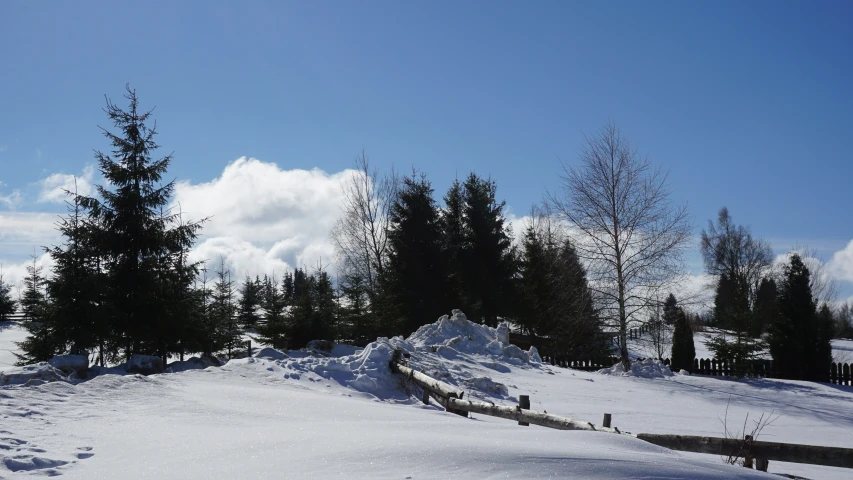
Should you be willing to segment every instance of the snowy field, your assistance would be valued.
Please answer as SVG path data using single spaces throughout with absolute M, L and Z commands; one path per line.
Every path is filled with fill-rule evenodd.
M 674 452 L 625 436 L 593 432 L 566 432 L 537 427 L 521 427 L 510 421 L 477 415 L 465 419 L 422 404 L 403 390 L 401 381 L 387 369 L 392 345 L 412 352 L 411 365 L 462 388 L 468 396 L 513 406 L 520 394 L 530 394 L 532 409 L 599 423 L 604 412 L 613 413 L 613 424 L 624 431 L 722 436 L 727 404 L 729 428 L 739 430 L 745 419 L 772 412 L 780 417 L 760 435 L 762 440 L 853 447 L 853 387 L 775 380 L 741 380 L 672 374 L 651 367 L 638 369 L 638 376 L 580 372 L 538 364 L 534 355 L 504 343 L 507 333 L 472 324 L 456 317 L 424 327 L 408 339 L 377 342 L 354 354 L 328 358 L 297 352 L 258 351 L 255 358 L 230 361 L 226 366 L 149 376 L 105 375 L 80 383 L 53 382 L 35 386 L 0 386 L 0 479 L 62 474 L 68 478 L 208 479 L 213 478 L 494 478 L 687 479 L 780 478 L 773 475 L 725 465 L 718 456 Z M 851 470 L 770 462 L 770 470 L 816 479 L 851 479 Z M 11 337 L 21 336 L 16 327 L 0 329 L 0 371 L 15 371 L 5 367 Z

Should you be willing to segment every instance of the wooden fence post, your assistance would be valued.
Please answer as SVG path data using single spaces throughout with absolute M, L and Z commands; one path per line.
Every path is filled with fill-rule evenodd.
M 247 343 L 247 349 L 248 357 L 251 358 L 252 356 L 252 345 L 251 340 L 248 340 Z
M 610 428 L 611 426 L 611 414 L 609 413 L 605 413 L 604 416 L 602 425 L 604 426 L 602 427 Z
M 530 404 L 529 395 L 519 395 L 519 408 L 529 410 L 530 408 Z M 528 422 L 519 421 L 518 424 L 521 426 L 529 426 Z
M 422 401 L 424 405 L 429 405 L 429 402 L 430 394 L 428 389 L 424 388 L 423 391 Z
M 744 459 L 743 466 L 746 468 L 753 469 L 753 459 L 750 450 L 751 450 L 752 436 L 747 434 L 744 439 L 744 450 L 743 455 Z

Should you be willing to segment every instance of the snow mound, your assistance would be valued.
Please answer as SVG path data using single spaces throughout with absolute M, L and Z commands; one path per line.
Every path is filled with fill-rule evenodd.
M 0 373 L 0 386 L 11 385 L 25 385 L 30 386 L 40 384 L 44 382 L 63 381 L 68 381 L 68 377 L 59 369 L 46 362 L 39 363 L 20 367 L 15 367 L 7 369 Z
M 209 357 L 192 357 L 184 361 L 178 361 L 169 363 L 165 371 L 167 373 L 175 373 L 192 370 L 204 369 L 213 366 L 220 366 L 219 361 Z
M 504 322 L 496 328 L 474 323 L 468 320 L 462 311 L 455 309 L 450 317 L 446 315 L 439 318 L 437 322 L 422 326 L 405 341 L 419 351 L 429 351 L 437 353 L 446 358 L 455 358 L 457 353 L 487 355 L 499 357 L 506 362 L 517 365 L 531 363 L 531 353 L 535 353 L 534 361 L 539 358 L 538 353 L 533 350 L 529 353 L 509 343 L 509 326 Z
M 281 360 L 289 357 L 287 354 L 281 351 L 269 347 L 265 347 L 258 351 L 253 357 L 260 358 L 264 358 L 274 360 Z
M 478 391 L 502 397 L 508 396 L 508 390 L 507 386 L 501 383 L 495 382 L 489 377 L 475 377 L 465 381 L 465 384 L 471 388 Z
M 47 362 L 52 366 L 62 371 L 69 376 L 72 372 L 79 378 L 86 378 L 89 365 L 88 357 L 84 355 L 69 355 L 71 354 L 55 356 Z
M 632 362 L 630 372 L 625 372 L 620 362 L 611 367 L 599 370 L 598 373 L 607 375 L 622 376 L 630 376 L 644 378 L 661 378 L 675 376 L 670 368 L 657 359 L 649 359 L 645 360 Z

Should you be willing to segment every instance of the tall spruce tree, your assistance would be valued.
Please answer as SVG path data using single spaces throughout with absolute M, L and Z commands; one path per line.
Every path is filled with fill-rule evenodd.
M 24 316 L 23 325 L 29 334 L 24 341 L 17 343 L 20 353 L 15 353 L 19 365 L 26 365 L 48 360 L 54 356 L 63 352 L 64 343 L 57 333 L 55 327 L 51 322 L 47 321 L 50 307 L 45 291 L 46 281 L 42 273 L 43 269 L 37 263 L 37 258 L 33 255 L 31 264 L 26 267 L 27 275 L 24 279 L 24 290 L 20 299 L 21 309 Z
M 458 179 L 455 179 L 443 198 L 445 206 L 440 215 L 440 223 L 442 240 L 441 242 L 442 256 L 447 267 L 447 280 L 451 303 L 453 307 L 465 311 L 469 310 L 464 287 L 465 283 L 462 277 L 462 261 L 466 238 L 466 227 L 464 217 L 465 200 L 462 186 Z
M 289 313 L 286 308 L 287 307 L 284 296 L 279 287 L 274 276 L 271 278 L 265 275 L 262 282 L 260 308 L 263 314 L 263 319 L 259 322 L 257 330 L 260 338 L 262 342 L 268 344 L 277 349 L 283 349 L 288 347 L 288 328 Z
M 339 333 L 343 341 L 352 345 L 363 346 L 379 337 L 376 315 L 370 308 L 370 295 L 368 285 L 365 278 L 356 269 L 345 273 L 339 286 L 341 303 L 340 311 Z
M 440 220 L 431 185 L 424 175 L 414 173 L 404 179 L 391 210 L 390 225 L 388 236 L 389 257 L 384 289 L 390 301 L 397 330 L 388 333 L 408 335 L 421 326 L 433 322 L 444 313 L 448 313 L 452 308 L 447 269 L 442 253 Z
M 123 110 L 108 99 L 105 111 L 118 132 L 101 129 L 113 147 L 111 155 L 95 152 L 100 172 L 107 184 L 97 186 L 98 197 L 81 198 L 81 205 L 88 210 L 95 225 L 105 263 L 106 278 L 110 286 L 108 302 L 113 308 L 112 329 L 126 358 L 135 353 L 156 354 L 165 359 L 168 351 L 177 347 L 185 319 L 174 314 L 180 310 L 168 304 L 178 296 L 169 294 L 179 287 L 183 289 L 190 285 L 174 285 L 167 272 L 177 264 L 182 252 L 194 242 L 202 223 L 182 223 L 178 214 L 162 211 L 168 205 L 175 183 L 160 183 L 172 159 L 171 154 L 156 160 L 152 155 L 159 146 L 154 140 L 156 129 L 148 126 L 152 111 L 140 112 L 135 91 L 127 87 L 125 97 L 129 103 L 128 110 Z M 183 275 L 178 280 L 189 281 Z
M 2 265 L 0 265 L 0 321 L 7 321 L 11 315 L 15 313 L 16 309 L 16 303 L 11 296 L 11 286 L 4 281 L 2 270 Z
M 240 289 L 240 298 L 238 306 L 238 316 L 240 323 L 245 329 L 250 330 L 256 328 L 261 317 L 258 312 L 261 302 L 262 286 L 259 278 L 252 279 L 247 275 Z
M 291 306 L 288 333 L 291 348 L 304 348 L 309 341 L 314 339 L 312 330 L 313 318 L 317 302 L 316 289 L 316 278 L 308 274 L 301 268 L 297 268 L 294 272 L 293 278 L 294 292 Z
M 824 380 L 829 371 L 831 360 L 830 336 L 823 330 L 825 319 L 820 319 L 810 285 L 810 272 L 798 254 L 792 254 L 789 263 L 784 266 L 784 273 L 778 285 L 778 314 L 770 329 L 769 347 L 777 371 L 785 378 L 800 380 Z
M 694 333 L 686 315 L 682 309 L 678 308 L 675 311 L 675 325 L 673 334 L 671 356 L 671 368 L 676 371 L 685 370 L 692 371 L 695 357 Z
M 522 254 L 520 262 L 520 272 L 515 319 L 522 326 L 522 330 L 541 337 L 549 354 L 567 356 L 578 359 L 598 359 L 607 356 L 609 348 L 609 338 L 602 333 L 601 320 L 595 308 L 584 269 L 571 242 L 556 231 L 547 214 L 538 216 L 526 227 L 522 240 Z
M 773 323 L 778 312 L 776 299 L 778 295 L 777 286 L 775 280 L 771 278 L 763 278 L 757 290 L 755 304 L 753 310 L 752 322 L 749 329 L 749 335 L 756 338 L 761 336 L 768 328 Z
M 51 324 L 58 341 L 63 344 L 60 348 L 64 354 L 66 350 L 72 354 L 86 354 L 102 345 L 107 334 L 106 309 L 100 303 L 101 292 L 105 286 L 99 267 L 99 258 L 97 250 L 98 240 L 93 237 L 93 229 L 81 207 L 81 198 L 77 193 L 75 187 L 75 192 L 67 192 L 72 199 L 66 202 L 68 213 L 58 224 L 58 229 L 67 242 L 63 245 L 47 249 L 54 262 L 53 275 L 46 283 L 47 291 L 52 303 L 45 320 Z
M 664 302 L 662 319 L 664 323 L 671 326 L 675 324 L 678 318 L 681 309 L 678 305 L 678 302 L 674 294 L 670 293 L 667 297 Z
M 465 238 L 459 266 L 462 270 L 463 286 L 466 294 L 470 318 L 478 319 L 490 326 L 497 326 L 498 316 L 510 316 L 512 309 L 512 299 L 514 295 L 514 278 L 516 270 L 516 255 L 512 243 L 511 233 L 507 228 L 503 210 L 506 202 L 498 202 L 496 198 L 496 183 L 489 179 L 483 179 L 472 172 L 463 184 L 464 199 L 463 216 L 465 223 Z
M 233 282 L 230 276 L 230 271 L 225 267 L 224 258 L 221 258 L 216 273 L 216 281 L 212 293 L 212 299 L 210 307 L 211 313 L 210 318 L 212 323 L 214 335 L 214 344 L 217 350 L 223 350 L 229 359 L 233 357 L 234 351 L 240 347 L 242 331 L 239 325 L 237 315 L 237 308 L 234 302 Z

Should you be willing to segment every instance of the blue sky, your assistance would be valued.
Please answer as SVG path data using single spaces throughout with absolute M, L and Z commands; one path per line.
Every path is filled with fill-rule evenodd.
M 853 168 L 853 2 L 542 2 L 232 2 L 58 3 L 0 1 L 0 195 L 0 215 L 61 211 L 62 206 L 43 198 L 44 179 L 54 174 L 83 175 L 94 149 L 108 149 L 97 127 L 106 125 L 103 95 L 119 101 L 126 81 L 138 90 L 143 106 L 155 106 L 163 151 L 176 153 L 171 175 L 196 187 L 221 177 L 226 166 L 243 156 L 277 164 L 279 170 L 319 168 L 332 176 L 348 167 L 362 147 L 378 166 L 426 171 L 440 194 L 456 176 L 474 170 L 497 180 L 500 195 L 519 217 L 556 185 L 560 161 L 575 162 L 585 133 L 594 133 L 604 122 L 614 121 L 649 159 L 669 169 L 674 200 L 688 202 L 698 231 L 723 206 L 781 252 L 797 244 L 811 244 L 828 260 L 838 256 L 834 268 L 845 296 L 853 295 L 853 232 L 851 189 Z M 8 264 L 23 259 L 25 241 L 9 232 L 0 232 L 0 258 Z M 271 254 L 273 240 L 249 240 Z

